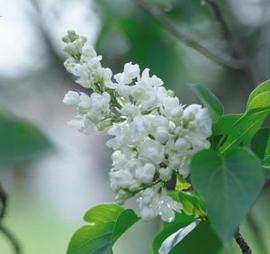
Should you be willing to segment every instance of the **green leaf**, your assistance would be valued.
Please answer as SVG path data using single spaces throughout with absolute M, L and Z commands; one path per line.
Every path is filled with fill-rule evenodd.
M 170 251 L 170 254 L 198 254 L 198 249 L 202 253 L 217 254 L 222 246 L 222 244 L 216 235 L 211 228 L 208 222 L 203 221 L 191 232 L 180 242 Z M 155 238 L 152 244 L 153 254 L 159 254 L 159 250 L 163 242 L 170 236 L 176 232 L 180 229 L 185 227 L 194 221 L 194 216 L 189 216 L 182 214 L 176 214 L 176 218 L 173 222 L 169 223 L 164 223 L 163 229 L 161 231 Z
M 53 147 L 51 143 L 48 139 L 39 129 L 28 122 L 24 120 L 10 117 L 0 113 L 0 165 L 9 165 L 18 163 L 27 162 L 37 159 L 45 155 L 50 152 Z
M 89 225 L 81 227 L 73 236 L 71 240 L 69 245 L 67 254 L 111 254 L 113 245 L 126 230 L 139 220 L 136 214 L 130 209 L 126 210 L 119 206 L 115 204 L 102 204 L 92 208 L 85 214 L 84 218 L 86 222 L 89 222 Z
M 270 106 L 270 91 L 266 91 L 268 92 L 263 92 L 257 95 L 252 99 L 247 107 L 248 110 L 258 108 L 265 108 Z
M 270 158 L 270 128 L 262 128 L 255 134 L 251 142 L 251 148 L 258 157 L 263 160 L 266 160 Z
M 208 89 L 204 86 L 199 84 L 194 84 L 190 86 L 196 95 L 208 109 L 210 112 L 212 116 L 213 121 L 215 122 L 223 115 L 224 111 L 223 105 L 222 104 L 218 98 Z
M 227 114 L 229 115 L 224 115 L 220 117 L 220 118 L 217 122 L 217 123 L 213 125 L 213 134 L 216 135 L 230 135 L 232 127 L 243 115 L 241 114 Z
M 231 126 L 230 130 L 228 129 L 229 133 L 227 133 L 228 137 L 224 143 L 220 148 L 219 150 L 221 153 L 225 153 L 225 152 L 234 148 L 241 143 L 242 143 L 246 144 L 250 142 L 255 133 L 258 131 L 266 117 L 267 117 L 270 111 L 270 110 L 269 106 L 268 108 L 261 108 L 251 109 L 240 118 Z
M 231 239 L 237 226 L 242 222 L 260 192 L 263 185 L 263 181 L 264 177 L 263 173 L 263 169 L 256 157 L 250 152 L 242 148 L 238 148 L 221 157 L 216 152 L 209 150 L 205 150 L 201 151 L 194 156 L 191 163 L 191 178 L 194 188 L 205 200 L 207 205 L 209 217 L 213 228 L 224 242 Z
M 183 190 L 186 190 L 190 188 L 191 186 L 191 184 L 185 179 L 181 176 L 179 175 L 177 175 L 175 190 L 179 192 Z
M 257 86 L 251 93 L 248 99 L 247 106 L 248 109 L 249 107 L 249 106 L 253 99 L 258 95 L 265 92 L 270 92 L 270 80 L 268 80 L 264 82 Z
M 197 194 L 193 192 L 181 191 L 176 191 L 178 190 L 170 192 L 169 191 L 169 195 L 176 201 L 182 204 L 183 206 L 183 213 L 185 213 L 187 215 L 195 217 L 199 216 L 200 217 L 206 217 L 207 215 L 207 210 L 206 205 L 203 199 Z
M 178 200 L 180 201 L 183 206 L 183 210 L 187 215 L 191 215 L 196 216 L 196 215 L 201 216 L 206 216 L 207 212 L 206 213 L 206 209 L 207 211 L 205 203 L 198 195 L 192 193 L 186 192 L 179 192 L 178 195 Z

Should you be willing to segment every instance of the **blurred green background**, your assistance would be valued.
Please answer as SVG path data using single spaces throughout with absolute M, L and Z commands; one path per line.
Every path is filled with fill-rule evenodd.
M 221 0 L 217 1 L 197 0 L 153 0 L 149 1 L 127 0 L 12 0 L 6 1 L 0 0 L 0 177 L 0 183 L 9 196 L 8 212 L 2 223 L 15 233 L 21 244 L 25 254 L 56 254 L 65 253 L 71 235 L 82 223 L 82 217 L 86 209 L 97 203 L 113 201 L 113 196 L 109 187 L 108 171 L 111 163 L 110 152 L 105 146 L 106 138 L 94 136 L 84 136 L 66 125 L 66 121 L 72 118 L 75 112 L 62 104 L 63 95 L 69 90 L 82 90 L 73 81 L 63 67 L 64 55 L 62 49 L 61 38 L 69 28 L 89 37 L 99 54 L 103 55 L 103 64 L 117 72 L 122 70 L 124 63 L 131 61 L 150 68 L 152 73 L 162 78 L 166 87 L 174 90 L 183 104 L 198 102 L 187 86 L 192 83 L 202 83 L 213 91 L 224 103 L 226 112 L 241 112 L 244 108 L 248 94 L 258 83 L 270 77 L 270 0 Z M 266 185 L 263 192 L 242 227 L 243 232 L 256 254 L 270 254 L 270 212 L 270 187 Z M 146 254 L 150 253 L 151 241 L 159 228 L 158 221 L 148 223 L 139 223 L 126 234 L 115 247 L 115 254 L 125 254 L 129 249 L 129 254 L 141 253 Z M 227 63 L 221 64 L 203 55 L 198 45 L 208 49 Z M 0 233 L 0 254 L 13 253 L 8 243 Z M 237 247 L 233 244 L 226 247 L 221 253 L 239 253 Z M 149 11 L 165 17 L 162 25 Z M 188 37 L 192 37 L 192 43 L 185 43 Z M 146 6 L 139 5 L 145 2 Z

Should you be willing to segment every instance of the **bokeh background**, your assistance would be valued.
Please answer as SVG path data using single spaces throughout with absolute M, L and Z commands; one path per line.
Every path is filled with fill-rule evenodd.
M 113 196 L 109 187 L 110 151 L 105 147 L 106 137 L 86 136 L 67 126 L 66 122 L 74 116 L 75 111 L 62 104 L 62 98 L 69 89 L 80 90 L 63 67 L 64 56 L 61 39 L 68 29 L 73 29 L 89 37 L 99 54 L 103 54 L 103 64 L 117 72 L 122 70 L 124 63 L 131 61 L 138 63 L 143 67 L 149 67 L 151 71 L 163 79 L 166 87 L 174 90 L 183 104 L 197 102 L 187 85 L 199 82 L 211 89 L 224 103 L 226 112 L 241 112 L 244 108 L 248 94 L 256 85 L 270 77 L 270 0 L 222 0 L 218 1 L 196 0 L 156 0 L 146 1 L 150 6 L 170 19 L 172 27 L 164 27 L 135 0 L 0 0 L 0 181 L 9 198 L 8 211 L 3 223 L 11 229 L 20 241 L 25 254 L 56 254 L 65 253 L 71 236 L 78 227 L 83 224 L 82 217 L 85 211 L 94 204 L 113 201 Z M 256 254 L 270 254 L 270 189 L 267 185 L 242 227 L 243 232 Z M 159 228 L 158 221 L 147 223 L 139 223 L 126 234 L 115 246 L 115 253 L 120 254 L 150 253 L 151 241 Z M 193 44 L 191 48 L 184 43 L 185 36 L 191 36 L 195 42 L 206 47 L 223 58 L 229 59 L 228 63 L 221 65 L 200 53 Z M 0 254 L 12 253 L 10 246 L 0 233 Z M 228 245 L 221 253 L 240 253 L 234 245 Z M 176 28 L 184 35 L 176 37 L 171 31 Z

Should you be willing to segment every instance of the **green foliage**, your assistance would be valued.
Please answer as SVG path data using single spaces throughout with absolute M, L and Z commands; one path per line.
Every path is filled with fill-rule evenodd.
M 188 190 L 191 186 L 190 182 L 185 179 L 179 175 L 177 175 L 175 190 L 178 192 L 182 191 L 183 190 Z
M 270 82 L 266 81 L 254 89 L 254 90 L 249 96 L 247 105 L 246 112 L 242 114 L 235 114 L 225 115 L 219 118 L 219 119 L 213 126 L 213 135 L 215 136 L 224 135 L 219 141 L 219 143 L 217 147 L 221 153 L 227 152 L 233 149 L 239 145 L 245 145 L 250 143 L 252 138 L 255 134 L 261 127 L 263 123 L 268 116 L 270 112 Z
M 169 254 L 179 254 L 177 253 L 186 254 L 197 254 L 199 249 L 201 253 L 208 253 L 215 254 L 219 251 L 222 246 L 221 242 L 211 228 L 209 223 L 205 221 L 198 223 L 200 224 L 180 242 L 171 242 L 170 245 L 172 248 Z M 194 221 L 194 217 L 183 214 L 177 214 L 175 220 L 171 223 L 163 223 L 163 227 L 161 231 L 155 238 L 152 245 L 153 250 L 153 254 L 159 254 L 159 250 L 162 244 L 167 238 L 181 229 L 187 226 Z
M 46 154 L 52 149 L 52 144 L 48 139 L 39 129 L 28 122 L 24 120 L 11 117 L 0 113 L 0 141 L 1 139 L 0 148 L 0 165 L 4 166 L 9 165 L 27 162 L 37 159 Z
M 206 150 L 201 151 L 194 156 L 191 163 L 191 179 L 194 187 L 204 198 L 207 204 L 208 209 L 208 213 L 212 226 L 222 240 L 227 241 L 231 239 L 236 228 L 243 220 L 257 197 L 263 185 L 263 170 L 257 158 L 250 152 L 242 148 L 238 148 L 223 156 L 219 155 L 214 151 Z
M 183 205 L 183 213 L 190 216 L 197 217 L 205 218 L 207 214 L 207 208 L 205 203 L 203 199 L 197 194 L 193 192 L 187 191 L 181 191 L 177 190 L 173 192 L 170 192 L 169 195 L 175 200 L 179 202 Z
M 190 215 L 197 216 L 195 215 L 204 216 L 202 217 L 206 216 L 207 212 L 206 213 L 207 210 L 205 202 L 202 199 L 202 198 L 195 194 L 194 194 L 187 192 L 179 192 L 178 194 L 178 198 L 180 202 L 181 202 L 183 206 L 183 211 L 188 215 Z
M 264 82 L 259 85 L 253 90 L 249 96 L 247 104 L 247 108 L 249 108 L 253 103 L 252 101 L 259 95 L 266 92 L 270 92 L 270 80 L 268 80 Z M 257 100 L 258 99 L 254 100 L 257 101 Z
M 263 92 L 255 96 L 250 102 L 247 108 L 248 110 L 256 108 L 265 108 L 270 106 L 270 91 L 266 91 L 268 92 Z
M 204 86 L 199 84 L 194 84 L 190 86 L 194 92 L 197 96 L 208 109 L 211 114 L 213 121 L 215 122 L 223 115 L 224 111 L 223 105 L 222 104 L 216 96 L 209 90 Z
M 251 148 L 256 155 L 262 160 L 262 162 L 264 169 L 265 176 L 268 180 L 270 177 L 270 128 L 262 128 L 256 133 L 251 142 Z
M 270 157 L 270 128 L 262 128 L 256 133 L 252 140 L 251 144 L 251 148 L 258 157 L 263 160 L 268 160 Z
M 129 209 L 126 210 L 119 206 L 115 204 L 102 204 L 92 208 L 85 214 L 84 219 L 89 225 L 81 227 L 73 236 L 70 242 L 68 249 L 68 254 L 107 254 L 112 253 L 112 246 L 123 233 L 130 227 L 139 220 L 139 219 L 133 211 Z
M 221 116 L 219 120 L 213 126 L 213 131 L 214 135 L 230 135 L 232 126 L 242 117 L 242 114 L 229 114 Z
M 238 145 L 242 143 L 246 144 L 250 142 L 255 133 L 259 130 L 263 122 L 270 112 L 270 108 L 255 108 L 248 111 L 243 115 L 231 126 L 228 125 L 224 127 L 225 132 L 228 137 L 224 143 L 220 148 L 221 153 L 223 153 L 234 148 Z

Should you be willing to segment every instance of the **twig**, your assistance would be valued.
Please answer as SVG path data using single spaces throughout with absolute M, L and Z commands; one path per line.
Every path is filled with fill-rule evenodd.
M 227 56 L 220 53 L 215 53 L 211 50 L 204 46 L 200 44 L 197 40 L 193 38 L 188 34 L 184 32 L 181 28 L 176 26 L 174 22 L 160 11 L 159 9 L 147 3 L 146 1 L 142 0 L 135 0 L 140 6 L 154 18 L 172 34 L 180 40 L 187 46 L 195 50 L 201 54 L 208 58 L 214 62 L 220 65 L 228 68 L 237 70 L 242 69 L 243 64 L 242 61 L 237 60 Z
M 234 235 L 235 240 L 239 246 L 242 252 L 242 254 L 252 254 L 252 252 L 249 246 L 241 234 L 239 229 L 238 227 Z
M 220 25 L 223 37 L 227 42 L 229 46 L 232 53 L 232 58 L 236 58 L 237 59 L 243 63 L 242 67 L 238 70 L 250 83 L 250 88 L 252 88 L 255 86 L 257 82 L 257 78 L 256 78 L 250 65 L 250 60 L 247 55 L 244 51 L 240 44 L 238 39 L 235 35 L 231 30 L 225 19 L 219 6 L 215 1 L 211 0 L 206 0 L 204 1 L 208 4 L 212 11 L 217 21 Z
M 1 221 L 4 217 L 6 212 L 7 202 L 7 195 L 3 188 L 2 187 L 1 182 L 0 185 L 0 198 L 1 204 L 0 219 L 0 223 Z
M 239 50 L 235 50 L 236 45 L 234 36 L 225 20 L 221 10 L 220 9 L 218 4 L 212 0 L 206 0 L 204 1 L 208 4 L 212 11 L 216 19 L 220 25 L 221 30 L 224 38 L 230 45 L 231 49 L 233 50 L 233 54 L 235 54 L 235 57 L 239 57 L 237 52 L 235 52 Z M 238 46 L 237 47 L 238 49 Z
M 7 206 L 7 202 L 8 200 L 6 192 L 3 189 L 0 182 L 0 200 L 1 204 L 0 219 L 0 233 L 4 233 L 3 234 L 9 241 L 14 250 L 14 254 L 21 254 L 22 252 L 19 242 L 10 230 L 4 226 L 2 222 L 4 217 L 6 213 Z
M 33 20 L 32 24 L 33 23 L 36 27 L 38 31 L 40 34 L 41 39 L 43 40 L 47 50 L 47 54 L 50 58 L 55 67 L 60 74 L 70 82 L 70 84 L 74 84 L 74 81 L 68 73 L 64 67 L 62 58 L 58 53 L 53 43 L 50 35 L 46 28 L 42 19 L 42 10 L 38 0 L 28 0 L 30 4 L 33 8 L 33 12 L 31 13 L 30 14 L 30 18 L 34 19 Z
M 10 231 L 4 226 L 2 225 L 4 224 L 0 224 L 0 232 L 2 232 L 6 237 L 9 241 L 13 248 L 14 252 L 14 254 L 21 254 L 22 252 L 18 241 L 11 231 Z

